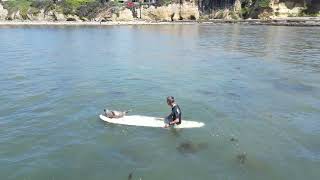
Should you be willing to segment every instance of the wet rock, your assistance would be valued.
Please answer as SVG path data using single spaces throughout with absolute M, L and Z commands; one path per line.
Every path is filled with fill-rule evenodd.
M 193 143 L 189 141 L 185 142 L 184 142 L 179 145 L 176 149 L 181 153 L 186 154 L 186 153 L 190 153 L 192 154 L 204 149 L 205 149 L 209 146 L 208 145 L 207 143 Z
M 80 20 L 84 22 L 89 22 L 90 20 L 89 19 L 85 17 L 81 17 Z

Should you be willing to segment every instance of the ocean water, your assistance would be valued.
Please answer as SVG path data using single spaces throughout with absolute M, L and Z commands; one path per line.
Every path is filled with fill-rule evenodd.
M 33 27 L 25 26 L 9 27 L 3 25 L 0 29 L 0 180 L 57 180 L 61 179 L 76 180 L 127 179 L 131 174 L 133 179 L 218 180 L 291 179 L 320 179 L 320 29 L 312 27 L 286 27 L 231 25 L 142 25 L 138 26 L 80 27 Z M 163 117 L 170 112 L 165 99 L 169 95 L 174 96 L 181 107 L 184 119 L 205 122 L 205 127 L 197 129 L 172 130 L 157 128 L 134 127 L 108 124 L 100 120 L 98 116 L 104 108 L 120 110 L 133 109 L 130 114 Z

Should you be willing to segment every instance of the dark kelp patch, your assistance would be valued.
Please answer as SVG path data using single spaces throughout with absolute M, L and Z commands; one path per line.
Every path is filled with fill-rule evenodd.
M 176 148 L 180 153 L 185 154 L 193 154 L 198 152 L 204 149 L 207 149 L 208 148 L 208 144 L 206 143 L 195 143 L 188 141 L 182 143 Z

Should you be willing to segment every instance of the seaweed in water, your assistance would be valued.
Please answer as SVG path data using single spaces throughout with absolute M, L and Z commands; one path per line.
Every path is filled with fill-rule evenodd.
M 198 143 L 198 144 L 187 141 L 188 142 L 184 142 L 179 145 L 176 149 L 181 153 L 185 154 L 186 153 L 195 153 L 199 151 L 207 148 L 208 146 L 208 144 L 206 143 Z
M 133 172 L 131 172 L 128 176 L 128 180 L 132 180 L 133 174 Z
M 238 142 L 239 140 L 233 137 L 229 139 L 231 140 L 229 141 L 234 142 Z
M 246 152 L 244 152 L 237 155 L 237 160 L 242 164 L 244 164 L 247 159 L 247 155 Z

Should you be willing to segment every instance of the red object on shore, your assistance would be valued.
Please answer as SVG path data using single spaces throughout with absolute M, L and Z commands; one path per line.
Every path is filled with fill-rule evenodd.
M 129 8 L 133 8 L 135 4 L 132 2 L 127 2 L 127 7 Z

